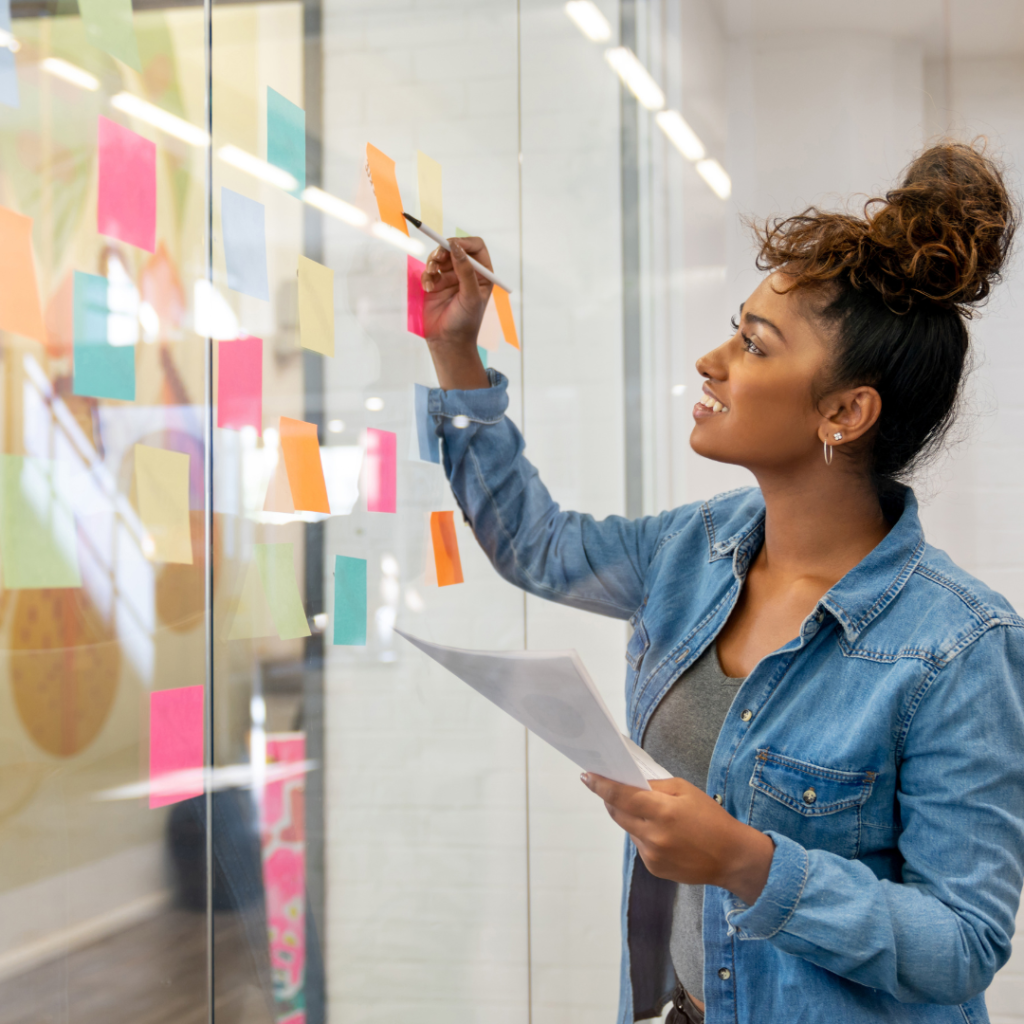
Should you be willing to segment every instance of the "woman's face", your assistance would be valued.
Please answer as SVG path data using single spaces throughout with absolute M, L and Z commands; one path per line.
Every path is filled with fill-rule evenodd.
M 752 470 L 779 470 L 822 456 L 818 432 L 824 419 L 814 400 L 813 387 L 825 367 L 829 353 L 817 327 L 806 317 L 807 294 L 796 291 L 780 294 L 771 286 L 786 281 L 778 272 L 764 279 L 742 306 L 738 329 L 728 341 L 700 358 L 695 365 L 705 379 L 701 400 L 693 409 L 695 425 L 689 442 L 696 453 L 717 461 L 741 465 Z M 713 400 L 721 404 L 720 412 L 702 403 Z

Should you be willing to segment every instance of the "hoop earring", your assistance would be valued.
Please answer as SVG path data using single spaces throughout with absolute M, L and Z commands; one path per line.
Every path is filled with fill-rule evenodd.
M 824 442 L 824 458 L 826 465 L 830 466 L 832 464 L 833 454 L 833 448 L 826 442 Z

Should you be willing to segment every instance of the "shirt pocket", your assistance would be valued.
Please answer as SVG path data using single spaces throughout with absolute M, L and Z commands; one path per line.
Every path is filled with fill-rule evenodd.
M 626 653 L 626 659 L 629 666 L 629 679 L 630 685 L 635 685 L 639 677 L 644 658 L 650 646 L 650 641 L 644 624 L 641 619 L 637 623 L 632 636 L 627 644 Z
M 823 849 L 852 860 L 859 854 L 862 807 L 870 795 L 877 773 L 868 770 L 856 772 L 829 768 L 782 755 L 765 748 L 758 751 L 749 785 L 753 790 L 748 821 L 751 826 L 761 831 L 775 831 L 792 839 L 808 849 Z

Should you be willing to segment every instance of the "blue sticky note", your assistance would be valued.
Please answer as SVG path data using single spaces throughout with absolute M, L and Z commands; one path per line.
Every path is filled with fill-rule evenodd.
M 268 87 L 267 92 L 267 159 L 269 163 L 291 174 L 297 182 L 297 187 L 292 194 L 298 194 L 306 185 L 306 156 L 305 111 L 274 90 Z
M 337 645 L 366 646 L 367 606 L 367 561 L 362 559 L 336 555 L 335 563 L 334 606 L 334 620 L 333 643 Z
M 16 108 L 20 106 L 20 99 L 15 66 L 15 54 L 6 47 L 0 47 L 0 104 Z M 0 0 L 0 27 L 4 32 L 11 33 L 12 27 L 11 23 L 10 0 Z
M 223 186 L 221 192 L 221 209 L 222 235 L 229 288 L 269 302 L 269 293 L 265 228 L 265 209 L 263 205 Z
M 488 351 L 484 348 L 478 345 L 478 351 L 479 355 L 484 367 L 487 368 L 488 366 Z
M 108 326 L 110 315 L 108 300 L 108 281 L 104 277 L 75 271 L 73 286 L 73 391 L 75 395 L 134 401 L 136 388 L 135 379 L 135 345 L 112 346 L 108 338 Z
M 440 463 L 439 439 L 435 432 L 435 425 L 432 417 L 428 412 L 428 406 L 429 388 L 419 384 L 415 384 L 415 417 L 418 445 L 419 457 L 422 461 Z

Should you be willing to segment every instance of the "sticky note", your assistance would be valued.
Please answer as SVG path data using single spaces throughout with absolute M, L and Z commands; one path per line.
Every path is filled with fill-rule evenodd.
M 422 461 L 436 463 L 440 463 L 439 439 L 435 431 L 435 426 L 433 418 L 428 411 L 429 394 L 430 390 L 426 385 L 414 384 L 414 420 L 416 432 L 418 458 Z
M 408 235 L 407 224 L 403 216 L 403 208 L 395 172 L 395 163 L 383 153 L 368 143 L 366 148 L 367 165 L 381 220 L 385 223 Z
M 39 295 L 32 244 L 32 219 L 0 206 L 0 329 L 16 333 L 46 344 L 47 336 Z
M 445 586 L 464 582 L 452 511 L 431 512 L 431 531 L 438 586 Z
M 269 163 L 291 174 L 298 184 L 292 194 L 298 194 L 306 186 L 306 156 L 305 111 L 269 86 L 267 92 L 267 159 Z
M 228 640 L 263 638 L 277 635 L 277 630 L 263 586 L 259 568 L 254 560 L 246 566 L 243 583 L 228 631 Z
M 478 344 L 478 353 L 482 362 L 484 367 L 487 368 L 488 366 L 488 350 Z
M 424 309 L 425 293 L 422 286 L 422 274 L 425 269 L 425 264 L 411 256 L 407 256 L 407 328 L 409 332 L 425 338 L 424 317 Z
M 235 340 L 218 342 L 217 426 L 223 428 L 239 429 L 245 426 L 253 426 L 260 436 L 262 432 L 262 395 L 263 341 L 259 338 L 248 336 Z
M 3 586 L 8 589 L 77 588 L 82 585 L 78 556 L 76 528 L 72 508 L 74 494 L 71 465 L 44 458 L 0 454 L 0 552 Z
M 136 444 L 134 448 L 135 468 L 135 490 L 139 517 L 145 533 L 142 544 L 143 552 L 150 561 L 189 564 L 193 562 L 189 509 L 189 454 Z
M 73 393 L 77 395 L 134 401 L 136 390 L 135 345 L 111 345 L 109 339 L 109 327 L 111 315 L 108 302 L 108 281 L 105 277 L 75 271 L 73 289 Z
M 203 795 L 204 739 L 204 689 L 203 684 L 150 692 L 150 784 L 149 807 L 156 808 Z
M 223 186 L 221 192 L 221 212 L 222 234 L 229 289 L 269 302 L 269 294 L 265 229 L 265 210 L 263 205 Z
M 288 514 L 294 514 L 295 510 L 283 455 L 279 455 L 273 474 L 269 483 L 263 509 L 264 511 Z
M 366 645 L 367 603 L 367 560 L 338 555 L 335 560 L 333 644 L 361 646 Z
M 367 427 L 366 438 L 366 453 L 364 459 L 367 506 L 369 512 L 396 513 L 396 433 Z
M 442 168 L 440 164 L 421 152 L 417 151 L 417 170 L 420 212 L 420 219 L 438 233 L 443 235 Z
M 19 107 L 20 100 L 15 61 L 15 55 L 8 47 L 1 47 L 0 52 L 0 103 L 15 108 Z M 12 32 L 10 5 L 10 0 L 0 0 L 0 29 L 8 33 Z
M 282 416 L 279 423 L 280 443 L 292 501 L 295 510 L 317 512 L 329 514 L 330 510 L 320 455 L 316 425 Z
M 294 564 L 293 543 L 255 544 L 255 557 L 265 594 L 278 635 L 282 639 L 292 639 L 311 635 L 301 598 L 298 589 Z
M 478 346 L 492 352 L 498 351 L 503 336 L 502 325 L 499 317 L 494 294 L 494 289 L 487 303 L 478 336 Z
M 298 258 L 298 307 L 300 340 L 301 346 L 330 357 L 334 357 L 335 335 L 334 296 L 334 271 L 300 254 Z
M 137 71 L 142 71 L 133 23 L 132 0 L 78 0 L 79 9 L 89 42 Z
M 116 238 L 150 252 L 155 251 L 156 215 L 156 143 L 101 115 L 98 119 L 98 185 L 97 230 L 101 234 Z
M 504 338 L 507 343 L 518 349 L 519 345 L 508 292 L 497 286 L 493 287 L 492 296 L 497 312 Z

